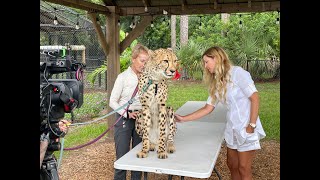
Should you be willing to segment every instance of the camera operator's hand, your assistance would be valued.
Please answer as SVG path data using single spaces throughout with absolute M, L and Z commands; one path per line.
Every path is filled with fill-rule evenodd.
M 70 124 L 71 123 L 66 120 L 60 120 L 58 123 L 59 129 L 65 133 L 66 134 L 68 130 L 68 127 Z

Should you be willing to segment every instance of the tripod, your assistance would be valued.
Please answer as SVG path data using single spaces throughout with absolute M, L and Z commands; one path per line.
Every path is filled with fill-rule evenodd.
M 52 142 L 52 141 L 49 137 L 49 133 L 45 134 L 46 133 L 43 133 L 40 138 L 40 180 L 59 180 L 59 178 L 57 168 L 57 162 L 56 158 L 53 153 L 55 150 L 59 149 L 60 143 L 58 142 Z

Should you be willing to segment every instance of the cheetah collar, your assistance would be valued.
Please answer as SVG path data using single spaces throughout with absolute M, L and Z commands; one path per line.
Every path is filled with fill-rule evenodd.
M 144 91 L 146 91 L 146 89 L 154 82 L 152 81 L 154 80 L 150 79 L 149 78 L 148 83 L 144 88 Z M 157 95 L 158 85 L 158 83 L 154 83 L 155 85 L 155 95 Z

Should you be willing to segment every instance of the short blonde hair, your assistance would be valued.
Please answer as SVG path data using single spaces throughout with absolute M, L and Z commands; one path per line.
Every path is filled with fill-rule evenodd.
M 232 63 L 231 62 L 227 54 L 222 48 L 217 46 L 213 46 L 208 49 L 203 53 L 202 58 L 202 60 L 204 56 L 209 56 L 207 57 L 215 58 L 217 62 L 216 61 L 215 69 L 215 73 L 210 73 L 208 69 L 204 68 L 204 61 L 203 61 L 204 75 L 203 81 L 207 84 L 210 96 L 212 97 L 212 101 L 213 105 L 216 102 L 217 98 L 224 101 L 224 103 L 226 99 L 227 83 L 231 81 L 230 73 L 229 71 L 231 68 Z M 218 97 L 216 97 L 216 92 L 218 92 Z
M 138 45 L 135 45 L 132 51 L 132 53 L 131 58 L 133 59 L 137 58 L 137 57 L 141 52 L 145 52 L 146 53 L 150 56 L 149 51 L 149 49 L 141 44 L 136 44 Z

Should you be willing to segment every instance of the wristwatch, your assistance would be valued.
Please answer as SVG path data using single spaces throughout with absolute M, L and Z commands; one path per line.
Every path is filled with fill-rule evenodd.
M 249 124 L 254 130 L 256 128 L 256 124 L 252 123 L 249 123 Z

